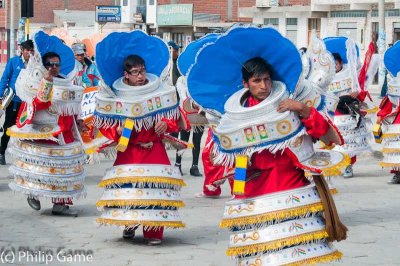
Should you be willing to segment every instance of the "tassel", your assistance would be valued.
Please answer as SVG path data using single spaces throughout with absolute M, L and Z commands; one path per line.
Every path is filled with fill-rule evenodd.
M 375 124 L 373 128 L 373 133 L 375 140 L 376 143 L 381 143 L 382 141 L 382 131 L 381 124 Z
M 132 131 L 134 127 L 134 121 L 128 118 L 125 120 L 124 127 L 122 134 L 120 138 L 117 146 L 116 149 L 121 152 L 125 152 L 125 151 L 127 148 Z
M 347 232 L 348 230 L 346 226 L 341 222 L 339 217 L 337 211 L 336 207 L 329 189 L 324 177 L 321 175 L 313 175 L 313 179 L 322 202 L 324 210 L 326 223 L 326 230 L 329 236 L 327 239 L 328 242 L 345 240 L 347 237 Z
M 234 177 L 233 194 L 236 195 L 244 195 L 245 191 L 246 174 L 247 164 L 247 160 L 248 160 L 247 156 L 239 155 L 237 155 L 236 158 L 235 173 Z

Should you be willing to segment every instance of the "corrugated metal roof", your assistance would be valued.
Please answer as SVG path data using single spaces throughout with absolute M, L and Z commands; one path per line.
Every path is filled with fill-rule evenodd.
M 194 13 L 193 16 L 193 21 L 196 22 L 220 22 L 221 20 L 221 16 L 218 14 L 200 13 Z

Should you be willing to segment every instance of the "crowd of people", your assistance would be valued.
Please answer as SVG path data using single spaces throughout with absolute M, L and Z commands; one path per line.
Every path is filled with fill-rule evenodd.
M 164 229 L 185 227 L 178 209 L 184 206 L 179 190 L 185 185 L 181 158 L 189 153 L 184 149 L 192 146 L 192 160 L 189 175 L 200 178 L 204 169 L 204 183 L 196 197 L 219 198 L 223 182 L 229 183 L 232 198 L 227 201 L 220 226 L 231 231 L 227 254 L 236 258 L 238 265 L 277 265 L 317 263 L 340 259 L 343 254 L 330 243 L 346 239 L 347 229 L 341 222 L 332 197 L 334 190 L 327 181 L 331 176 L 352 177 L 354 164 L 358 155 L 369 150 L 372 133 L 368 126 L 367 114 L 372 112 L 368 89 L 377 59 L 375 39 L 371 42 L 362 67 L 358 45 L 348 37 L 329 37 L 322 40 L 313 34 L 308 48 L 299 49 L 272 27 L 235 26 L 223 34 L 209 34 L 191 43 L 179 54 L 182 47 L 173 41 L 166 42 L 141 31 L 111 33 L 97 44 L 96 63 L 87 57 L 85 44 L 78 42 L 69 47 L 57 37 L 39 31 L 33 38 L 20 44 L 21 54 L 8 62 L 0 82 L 0 96 L 8 87 L 16 93 L 10 104 L 4 107 L 5 120 L 0 149 L 0 165 L 6 165 L 5 153 L 8 147 L 15 159 L 9 169 L 14 178 L 9 185 L 11 189 L 24 194 L 30 207 L 37 211 L 41 209 L 41 198 L 52 198 L 52 214 L 77 217 L 78 213 L 71 205 L 86 193 L 84 167 L 88 160 L 81 136 L 88 126 L 80 114 L 88 88 L 96 87 L 96 96 L 89 107 L 93 129 L 89 134 L 97 153 L 115 157 L 114 165 L 105 172 L 99 186 L 105 190 L 96 205 L 101 212 L 98 223 L 123 227 L 123 238 L 132 239 L 141 225 L 147 245 L 162 244 Z M 383 57 L 388 74 L 387 79 L 388 90 L 379 107 L 375 138 L 384 142 L 382 167 L 392 167 L 393 178 L 388 183 L 400 184 L 400 150 L 398 121 L 400 89 L 398 77 L 400 44 L 394 44 Z M 171 163 L 167 153 L 167 147 L 177 148 L 175 162 Z M 206 127 L 208 133 L 203 148 L 201 142 Z M 258 40 L 251 43 L 252 49 L 243 40 Z M 203 167 L 198 167 L 201 152 Z

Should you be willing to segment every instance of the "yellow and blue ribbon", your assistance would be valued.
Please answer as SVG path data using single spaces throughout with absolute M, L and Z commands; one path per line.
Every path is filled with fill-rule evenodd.
M 233 189 L 233 194 L 238 195 L 244 195 L 245 189 L 246 176 L 247 168 L 247 160 L 248 160 L 247 156 L 239 155 L 237 157 L 236 155 L 235 166 L 235 171 Z
M 124 128 L 118 142 L 116 149 L 121 152 L 124 152 L 127 148 L 132 131 L 134 127 L 134 121 L 131 119 L 127 118 L 125 121 L 124 126 Z

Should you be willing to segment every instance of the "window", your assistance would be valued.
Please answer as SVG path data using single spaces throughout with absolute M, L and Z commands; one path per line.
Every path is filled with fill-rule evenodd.
M 280 26 L 279 25 L 279 18 L 264 18 L 264 25 L 272 25 L 276 27 Z
M 297 18 L 287 18 L 286 20 L 286 24 L 289 25 L 296 25 L 297 27 Z
M 379 22 L 372 22 L 371 28 L 371 32 L 379 32 Z
M 357 23 L 355 22 L 341 22 L 337 24 L 338 32 L 337 36 L 344 36 L 352 38 L 355 41 L 357 41 Z
M 308 19 L 308 44 L 310 41 L 310 39 L 312 31 L 315 30 L 317 37 L 320 37 L 321 23 L 321 19 L 319 18 L 312 18 Z
M 128 0 L 123 0 L 123 6 L 128 6 Z
M 0 8 L 5 8 L 5 0 L 0 0 Z
M 400 9 L 393 9 L 389 10 L 385 10 L 385 17 L 396 17 L 400 16 Z M 373 17 L 378 17 L 379 15 L 378 10 L 372 10 L 371 15 Z
M 149 5 L 154 5 L 154 0 L 149 0 Z
M 181 46 L 184 46 L 185 42 L 185 34 L 183 33 L 172 33 L 172 40 L 177 44 Z
M 346 17 L 366 17 L 367 15 L 367 11 L 359 10 L 360 11 L 355 10 L 351 10 L 349 11 L 331 11 L 331 17 L 341 18 Z
M 400 40 L 400 25 L 399 25 L 400 23 L 396 22 L 395 21 L 393 28 L 394 26 L 393 32 L 394 30 L 393 37 L 393 43 L 395 43 L 395 42 Z
M 293 42 L 294 45 L 297 46 L 297 18 L 286 18 L 286 37 Z

